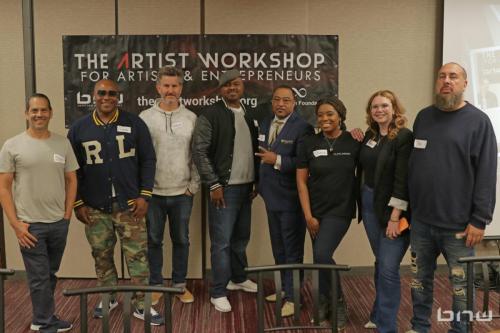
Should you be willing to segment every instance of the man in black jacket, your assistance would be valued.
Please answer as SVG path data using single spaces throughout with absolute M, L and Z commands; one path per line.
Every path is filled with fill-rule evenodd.
M 255 196 L 254 185 L 258 161 L 254 154 L 257 149 L 257 127 L 240 101 L 244 91 L 244 86 L 238 70 L 234 69 L 222 74 L 219 79 L 221 100 L 204 109 L 197 121 L 193 135 L 193 148 L 192 155 L 202 181 L 210 190 L 209 215 L 209 230 L 211 242 L 211 261 L 213 276 L 211 295 L 211 302 L 219 312 L 231 312 L 231 306 L 226 296 L 227 290 L 243 290 L 249 292 L 257 292 L 257 287 L 255 283 L 247 279 L 244 269 L 247 265 L 246 249 L 250 236 L 251 208 L 252 200 Z

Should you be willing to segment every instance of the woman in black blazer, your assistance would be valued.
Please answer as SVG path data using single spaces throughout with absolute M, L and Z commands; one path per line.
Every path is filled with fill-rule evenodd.
M 368 127 L 360 153 L 360 162 L 362 173 L 361 208 L 361 215 L 370 244 L 376 259 L 374 277 L 376 289 L 376 297 L 369 320 L 364 328 L 376 328 L 380 333 L 397 332 L 397 317 L 400 300 L 400 280 L 399 271 L 400 263 L 409 245 L 409 230 L 400 231 L 400 219 L 404 217 L 409 220 L 409 210 L 407 180 L 408 166 L 408 160 L 412 148 L 413 138 L 412 132 L 405 127 L 407 121 L 404 115 L 404 109 L 394 93 L 387 90 L 375 92 L 369 99 L 366 109 L 366 116 Z

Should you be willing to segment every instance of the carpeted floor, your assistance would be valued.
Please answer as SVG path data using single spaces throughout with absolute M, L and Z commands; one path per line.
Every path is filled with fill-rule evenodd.
M 209 284 L 202 280 L 189 280 L 188 287 L 195 296 L 195 303 L 185 305 L 176 300 L 173 304 L 173 319 L 174 333 L 238 333 L 255 332 L 257 327 L 256 298 L 255 294 L 240 292 L 229 292 L 229 298 L 234 310 L 229 313 L 221 313 L 217 311 L 210 305 L 208 290 Z M 374 295 L 373 283 L 368 275 L 344 275 L 342 283 L 348 306 L 348 323 L 344 333 L 375 332 L 363 328 L 363 324 L 367 321 Z M 31 307 L 28 290 L 25 281 L 19 280 L 8 280 L 6 284 L 5 298 L 6 302 L 6 333 L 18 333 L 31 332 L 29 328 L 31 317 Z M 95 280 L 64 279 L 59 281 L 56 297 L 56 306 L 57 312 L 60 317 L 73 323 L 75 327 L 71 332 L 79 332 L 79 298 L 67 298 L 62 295 L 62 290 L 95 286 Z M 435 299 L 433 312 L 432 333 L 442 333 L 447 332 L 448 324 L 436 321 L 437 308 L 450 309 L 451 299 L 451 292 L 447 276 L 438 273 L 435 283 Z M 409 286 L 410 276 L 403 276 L 403 281 L 401 306 L 398 320 L 399 326 L 399 332 L 405 332 L 409 327 L 409 321 L 411 317 L 411 300 Z M 310 321 L 311 296 L 307 282 L 303 292 L 304 304 L 302 308 L 301 319 L 306 326 Z M 91 296 L 88 301 L 89 325 L 89 332 L 101 332 L 101 320 L 91 319 L 91 308 L 97 303 L 97 296 Z M 117 307 L 111 314 L 111 332 L 123 332 L 121 307 Z M 500 319 L 492 322 L 475 324 L 474 332 L 485 333 L 500 327 Z M 274 323 L 273 304 L 268 302 L 265 317 L 267 327 Z M 133 317 L 132 322 L 133 332 L 143 332 L 143 322 Z M 272 292 L 272 281 L 266 281 L 266 294 Z M 494 295 L 491 302 L 498 309 L 499 296 Z M 163 332 L 162 328 L 154 327 L 152 332 Z M 483 296 L 479 292 L 477 296 L 479 302 Z M 286 319 L 290 324 L 292 319 Z M 157 310 L 162 310 L 160 305 Z

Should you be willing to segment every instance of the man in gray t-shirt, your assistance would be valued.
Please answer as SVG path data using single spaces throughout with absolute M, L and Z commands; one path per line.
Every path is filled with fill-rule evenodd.
M 63 332 L 72 329 L 71 323 L 58 319 L 55 314 L 54 292 L 57 280 L 55 274 L 59 268 L 65 247 L 69 223 L 76 194 L 77 181 L 75 172 L 79 167 L 69 141 L 64 137 L 49 131 L 48 126 L 53 113 L 48 97 L 42 94 L 35 94 L 29 98 L 25 114 L 29 126 L 26 131 L 7 140 L 0 151 L 0 201 L 7 217 L 18 239 L 28 279 L 33 310 L 31 330 L 43 332 Z

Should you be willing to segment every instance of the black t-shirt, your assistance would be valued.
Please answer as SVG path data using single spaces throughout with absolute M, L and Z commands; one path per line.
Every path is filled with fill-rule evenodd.
M 344 131 L 334 142 L 327 140 L 321 132 L 307 137 L 304 140 L 298 147 L 297 168 L 308 168 L 309 173 L 309 177 L 307 182 L 308 186 L 312 215 L 317 218 L 321 218 L 327 216 L 336 216 L 353 218 L 355 215 L 355 199 L 357 187 L 355 172 L 358 161 L 358 157 L 361 144 L 353 139 L 349 133 Z
M 364 184 L 373 189 L 375 185 L 375 173 L 378 156 L 382 147 L 386 140 L 386 136 L 380 136 L 380 134 L 372 135 L 362 146 L 360 152 L 359 160 L 363 170 L 364 177 Z

